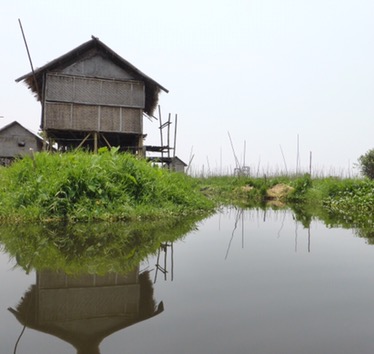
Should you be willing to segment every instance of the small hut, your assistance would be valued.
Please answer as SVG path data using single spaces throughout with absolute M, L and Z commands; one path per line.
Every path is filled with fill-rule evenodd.
M 152 115 L 157 103 L 161 91 L 168 92 L 168 90 L 146 75 L 107 46 L 96 37 L 41 67 L 17 79 L 17 82 L 24 81 L 42 104 L 41 128 L 50 144 L 63 151 L 81 147 L 94 151 L 103 146 L 117 146 L 122 151 L 140 152 L 143 148 L 143 114 Z
M 162 157 L 152 156 L 147 158 L 152 162 L 157 165 L 161 165 L 162 167 L 166 167 L 170 170 L 176 172 L 180 172 L 184 173 L 187 166 L 187 164 L 179 158 L 177 156 L 171 157 Z
M 0 165 L 6 166 L 10 164 L 16 157 L 21 157 L 31 153 L 33 151 L 41 151 L 43 146 L 43 140 L 39 137 L 24 127 L 16 121 L 14 121 L 0 129 Z

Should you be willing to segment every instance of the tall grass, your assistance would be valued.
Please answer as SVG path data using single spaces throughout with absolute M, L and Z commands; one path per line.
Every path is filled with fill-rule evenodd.
M 21 220 L 26 221 L 56 219 L 85 220 L 125 220 L 143 218 L 154 218 L 177 215 L 212 209 L 213 205 L 209 200 L 199 193 L 194 179 L 183 174 L 170 172 L 166 170 L 152 166 L 143 159 L 138 159 L 132 155 L 119 153 L 114 149 L 110 151 L 104 149 L 95 155 L 81 151 L 73 153 L 53 154 L 42 152 L 18 161 L 8 168 L 0 171 L 0 220 Z

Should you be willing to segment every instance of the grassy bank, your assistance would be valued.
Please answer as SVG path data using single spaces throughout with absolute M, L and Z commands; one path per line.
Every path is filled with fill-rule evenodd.
M 31 157 L 27 157 L 14 163 L 11 167 L 0 169 L 0 222 L 64 220 L 78 220 L 82 221 L 93 220 L 138 220 L 142 218 L 155 219 L 197 213 L 202 213 L 213 209 L 213 203 L 199 192 L 197 181 L 183 174 L 171 173 L 163 169 L 153 167 L 143 159 L 138 159 L 132 155 L 117 153 L 115 149 L 108 151 L 104 149 L 97 155 L 82 152 L 59 154 L 37 153 Z
M 287 176 L 268 178 L 257 178 L 243 177 L 239 178 L 227 177 L 215 177 L 207 179 L 201 179 L 199 183 L 203 192 L 217 203 L 223 205 L 232 204 L 243 207 L 272 205 L 278 207 L 286 206 L 310 215 L 324 219 L 335 218 L 349 222 L 362 223 L 374 222 L 374 181 L 367 179 L 346 179 L 334 177 L 311 179 L 309 175 L 291 177 Z
M 161 218 L 178 218 L 188 215 L 209 213 L 221 205 L 234 205 L 243 207 L 264 206 L 269 202 L 278 207 L 287 206 L 309 215 L 337 216 L 346 220 L 371 220 L 374 209 L 374 181 L 366 179 L 353 179 L 329 178 L 311 179 L 309 175 L 299 176 L 284 176 L 257 178 L 245 177 L 229 177 L 193 178 L 183 174 L 170 172 L 153 166 L 144 160 L 128 154 L 118 154 L 114 148 L 110 151 L 104 149 L 97 155 L 82 152 L 59 154 L 37 153 L 33 156 L 18 161 L 8 168 L 0 168 L 0 222 L 23 222 L 69 220 L 79 221 L 100 220 L 112 221 L 125 220 L 157 220 Z

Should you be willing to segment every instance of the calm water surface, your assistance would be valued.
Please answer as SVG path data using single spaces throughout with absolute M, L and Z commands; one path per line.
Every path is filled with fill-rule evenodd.
M 374 246 L 368 244 L 351 230 L 327 227 L 314 220 L 308 230 L 296 222 L 290 212 L 227 209 L 198 224 L 198 230 L 187 235 L 181 240 L 164 246 L 159 253 L 142 262 L 137 269 L 125 276 L 116 275 L 71 277 L 64 274 L 44 271 L 25 274 L 7 254 L 0 255 L 0 353 L 39 354 L 55 353 L 120 354 L 168 353 L 189 354 L 197 353 L 302 354 L 370 354 L 374 352 Z

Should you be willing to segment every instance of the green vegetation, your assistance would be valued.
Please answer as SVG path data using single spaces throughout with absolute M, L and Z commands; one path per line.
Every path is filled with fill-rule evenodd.
M 365 154 L 361 156 L 360 157 L 358 161 L 358 165 L 362 174 L 366 177 L 371 178 L 369 179 L 374 179 L 374 149 L 373 149 L 371 150 L 370 150 Z
M 161 168 L 155 167 L 143 159 L 139 159 L 132 155 L 118 153 L 116 149 L 102 149 L 96 156 L 82 151 L 60 154 L 37 153 L 18 161 L 8 168 L 0 168 L 0 222 L 24 222 L 68 220 L 73 221 L 84 221 L 103 220 L 107 221 L 130 220 L 154 220 L 172 218 L 195 214 L 206 215 L 221 205 L 234 205 L 248 207 L 270 204 L 280 207 L 285 205 L 298 210 L 314 210 L 314 214 L 336 216 L 352 221 L 363 220 L 371 220 L 374 209 L 374 181 L 370 179 L 312 178 L 307 174 L 293 177 L 283 176 L 258 178 L 246 177 L 229 177 L 193 178 L 181 173 L 173 173 Z
M 103 274 L 114 272 L 125 274 L 133 269 L 149 256 L 156 253 L 162 243 L 175 241 L 194 229 L 197 222 L 203 217 L 195 216 L 190 218 L 161 220 L 150 222 L 130 222 L 54 223 L 40 224 L 0 225 L 0 250 L 8 253 L 10 257 L 16 259 L 18 265 L 28 272 L 34 269 L 41 270 L 46 269 L 55 271 L 62 270 L 68 274 L 78 274 L 82 273 Z
M 231 204 L 243 207 L 263 206 L 268 205 L 275 207 L 291 207 L 301 219 L 310 221 L 312 217 L 317 217 L 330 223 L 336 222 L 360 225 L 374 223 L 374 181 L 369 179 L 345 179 L 333 177 L 317 179 L 313 179 L 307 174 L 303 176 L 293 177 L 254 178 L 248 177 L 235 178 L 223 177 L 208 178 L 200 180 L 202 190 L 214 200 L 216 204 L 226 205 Z
M 305 214 L 323 217 L 338 217 L 351 222 L 371 220 L 374 209 L 374 181 L 370 179 L 317 178 L 313 179 L 307 174 L 300 176 L 281 176 L 260 178 L 227 176 L 204 178 L 195 178 L 179 173 L 173 173 L 161 168 L 155 167 L 143 159 L 139 159 L 132 155 L 118 153 L 116 149 L 102 149 L 96 156 L 82 151 L 60 154 L 38 153 L 18 161 L 8 168 L 0 168 L 0 222 L 71 221 L 86 221 L 153 220 L 173 218 L 190 215 L 206 215 L 222 205 L 233 205 L 245 207 L 272 205 L 276 207 L 288 206 Z
M 200 193 L 197 187 L 197 181 L 190 177 L 179 173 L 171 173 L 163 169 L 151 166 L 145 159 L 139 159 L 129 154 L 120 154 L 114 149 L 102 149 L 98 154 L 94 155 L 82 151 L 62 154 L 36 153 L 31 157 L 27 157 L 14 163 L 11 167 L 0 170 L 0 218 L 1 222 L 64 220 L 84 221 L 93 220 L 136 220 L 140 218 L 155 219 L 162 217 L 171 217 L 211 211 L 214 207 L 212 203 Z
M 125 273 L 137 265 L 147 256 L 156 253 L 162 243 L 171 242 L 178 239 L 195 228 L 196 223 L 221 206 L 256 207 L 291 208 L 297 220 L 307 228 L 314 217 L 322 220 L 326 225 L 356 228 L 359 235 L 374 243 L 372 228 L 374 221 L 374 180 L 367 178 L 346 179 L 333 177 L 312 179 L 308 174 L 301 176 L 282 176 L 258 178 L 246 177 L 227 177 L 193 178 L 184 174 L 175 173 L 153 166 L 149 162 L 128 154 L 120 154 L 115 150 L 104 149 L 95 155 L 81 151 L 73 153 L 58 154 L 38 153 L 18 161 L 8 168 L 0 168 L 0 250 L 7 252 L 17 260 L 17 264 L 27 271 L 34 269 L 61 269 L 70 274 L 82 272 L 104 273 L 112 271 Z

